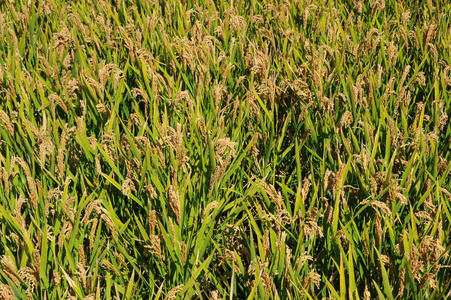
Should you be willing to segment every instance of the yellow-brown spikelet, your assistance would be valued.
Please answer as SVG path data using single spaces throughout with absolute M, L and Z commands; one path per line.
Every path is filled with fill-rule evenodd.
M 38 205 L 38 195 L 37 191 L 36 184 L 31 176 L 30 170 L 28 166 L 22 158 L 18 157 L 13 157 L 12 160 L 12 165 L 17 164 L 22 168 L 25 173 L 27 181 L 29 192 L 29 194 L 30 200 L 34 209 L 37 209 Z
M 441 99 L 438 103 L 438 110 L 440 111 L 439 118 L 437 126 L 441 132 L 448 123 L 447 124 L 448 119 L 448 115 L 446 112 L 445 106 L 445 102 L 442 100 Z
M 426 46 L 429 48 L 433 55 L 435 63 L 436 62 L 438 62 L 439 58 L 439 54 L 437 48 L 434 44 L 430 43 L 429 42 Z M 438 73 L 438 69 L 437 68 L 436 73 Z
M 438 25 L 436 24 L 434 19 L 432 19 L 432 21 L 430 25 L 425 28 L 423 35 L 423 48 L 426 48 L 427 45 L 434 40 L 438 31 Z
M 313 11 L 317 10 L 318 7 L 312 3 L 305 8 L 303 15 L 303 26 L 305 31 L 307 24 L 309 16 L 311 11 Z
M 218 113 L 220 106 L 220 105 L 222 101 L 223 97 L 227 90 L 225 86 L 223 84 L 216 82 L 215 83 L 213 89 L 214 98 L 214 102 L 215 108 Z
M 168 201 L 169 207 L 171 211 L 176 217 L 177 222 L 180 224 L 181 218 L 180 205 L 180 201 L 178 193 L 173 185 L 171 185 L 168 190 Z
M 101 103 L 100 103 L 96 105 L 97 112 L 101 114 L 106 114 L 104 115 L 110 116 L 111 112 L 109 108 L 105 105 Z
M 179 285 L 173 288 L 169 291 L 164 299 L 165 300 L 171 300 L 176 299 L 178 293 L 183 290 L 184 285 L 182 284 L 183 285 Z
M 84 70 L 82 72 L 82 77 L 86 82 L 96 93 L 98 97 L 102 100 L 103 100 L 104 96 L 103 92 L 102 87 L 99 82 L 98 82 L 93 78 Z
M 102 259 L 101 265 L 106 267 L 112 271 L 118 276 L 121 276 L 121 274 L 113 264 L 105 259 L 103 261 Z
M 269 298 L 271 294 L 272 281 L 271 278 L 267 272 L 266 268 L 262 270 L 260 278 L 262 281 L 262 282 L 267 299 L 269 299 Z
M 8 79 L 8 84 L 7 95 L 8 93 L 11 97 L 11 99 L 16 99 L 17 95 L 13 80 L 10 76 Z
M 58 237 L 58 246 L 62 247 L 65 239 L 69 238 L 72 233 L 73 227 L 72 223 L 68 221 L 66 221 L 63 225 L 61 229 L 61 233 Z
M 1 179 L 3 180 L 3 186 L 5 190 L 7 195 L 9 194 L 10 188 L 10 183 L 9 178 L 10 172 L 9 174 L 5 167 L 1 167 L 0 171 L 1 175 Z M 1 158 L 3 157 L 0 157 L 0 161 L 5 161 Z
M 0 298 L 6 300 L 15 300 L 16 298 L 13 290 L 9 285 L 1 284 L 0 287 Z
M 334 186 L 336 187 L 340 187 L 341 183 L 342 184 L 344 172 L 346 166 L 347 165 L 343 163 L 336 173 L 335 175 L 334 182 Z
M 40 157 L 40 162 L 42 167 L 46 166 L 45 165 L 45 161 L 47 156 L 51 156 L 53 153 L 55 147 L 49 134 L 42 134 L 40 137 L 39 151 Z
M 103 172 L 102 171 L 100 161 L 99 155 L 96 155 L 95 158 L 95 169 L 99 174 Z
M 385 0 L 375 0 L 373 4 L 373 8 L 377 9 L 375 10 L 383 11 L 385 9 L 386 3 L 385 5 Z
M 425 74 L 422 70 L 421 72 L 418 72 L 415 77 L 414 76 L 413 82 L 417 82 L 421 85 L 423 86 L 426 85 L 426 81 Z
M 317 273 L 316 272 L 316 271 L 312 269 L 307 276 L 303 281 L 303 288 L 306 289 L 307 289 L 310 284 L 310 283 L 314 283 L 314 285 L 318 288 L 321 282 L 321 275 Z
M 202 116 L 198 118 L 197 117 L 196 121 L 199 127 L 200 132 L 202 136 L 206 139 L 207 139 L 207 132 L 206 127 L 205 120 L 203 116 Z
M 332 223 L 333 215 L 333 206 L 331 205 L 326 197 L 321 198 L 324 200 L 325 204 L 324 217 L 325 215 L 327 224 L 331 224 Z
M 420 281 L 419 286 L 420 289 L 424 287 L 427 284 L 429 284 L 430 288 L 437 290 L 438 288 L 436 284 L 436 278 L 435 280 L 436 274 L 431 273 L 427 273 L 422 277 Z
M 183 146 L 183 139 L 182 124 L 178 123 L 177 122 L 176 128 L 176 132 L 174 138 L 175 142 L 176 158 L 180 167 L 189 159 L 185 154 L 185 150 Z
M 233 155 L 229 154 L 224 161 L 217 166 L 210 180 L 209 196 L 213 191 L 215 183 L 221 180 L 225 173 L 226 168 L 229 166 L 232 160 L 232 156 Z
M 151 199 L 155 199 L 157 196 L 157 194 L 152 184 L 149 184 L 145 186 L 145 189 L 147 193 L 149 198 Z
M 56 287 L 57 286 L 58 286 L 61 280 L 61 276 L 59 271 L 57 270 L 53 270 L 52 273 L 53 277 L 53 281 Z
M 154 210 L 150 210 L 149 213 L 149 218 L 148 216 L 149 222 L 149 229 L 150 235 L 153 235 L 158 224 L 158 220 L 156 211 Z
M 364 300 L 368 300 L 372 299 L 371 296 L 371 294 L 369 290 L 367 285 L 365 285 L 364 293 L 363 296 Z
M 409 65 L 407 65 L 404 70 L 398 85 L 402 87 L 407 77 L 407 75 L 408 75 L 411 68 L 411 66 Z
M 434 220 L 433 219 L 429 213 L 425 211 L 418 211 L 420 212 L 416 212 L 415 215 L 417 218 L 424 219 L 430 222 L 430 221 Z
M 208 213 L 219 205 L 219 202 L 217 201 L 212 201 L 214 202 L 210 202 L 205 208 L 202 212 L 201 216 L 202 218 L 208 215 Z
M 64 177 L 65 172 L 64 171 L 65 167 L 64 162 L 64 158 L 66 150 L 66 145 L 68 138 L 68 136 L 65 129 L 62 133 L 61 136 L 60 143 L 58 148 L 57 159 L 57 166 L 59 175 L 59 179 L 62 180 Z
M 85 254 L 84 247 L 81 243 L 77 248 L 78 248 L 79 257 L 82 264 L 86 265 L 86 259 Z
M 136 190 L 135 185 L 131 179 L 130 178 L 126 178 L 122 184 L 122 194 L 127 197 L 130 197 L 130 194 L 132 191 L 136 193 Z
M 139 136 L 135 137 L 136 141 L 140 144 L 145 151 L 147 151 L 151 149 L 151 144 L 149 139 L 145 136 Z
M 342 128 L 349 128 L 353 121 L 353 116 L 351 112 L 350 111 L 346 111 L 342 116 L 341 120 L 340 118 L 339 127 Z
M 117 262 L 119 266 L 123 266 L 128 269 L 127 264 L 124 259 L 124 257 L 122 253 L 114 252 L 113 253 L 114 257 L 116 258 L 116 262 Z
M 319 237 L 323 237 L 323 231 L 321 227 L 318 224 L 316 220 L 317 215 L 317 211 L 315 207 L 312 212 L 306 212 L 307 216 L 305 220 L 305 223 L 308 225 L 309 229 L 307 230 L 307 234 L 312 237 L 319 236 Z
M 328 191 L 331 188 L 335 185 L 335 174 L 331 171 L 328 169 L 327 169 L 324 176 L 324 192 Z
M 412 30 L 410 31 L 409 32 L 409 37 L 413 39 L 414 43 L 415 49 L 420 49 L 420 45 L 418 37 L 416 32 Z
M 220 138 L 215 141 L 215 145 L 216 147 L 215 152 L 215 156 L 217 160 L 221 160 L 222 157 L 226 152 L 228 149 L 230 154 L 234 158 L 236 154 L 236 149 L 234 148 L 238 145 L 237 144 L 236 142 L 232 142 L 231 143 L 230 138 L 226 137 L 227 138 Z
M 404 45 L 405 45 L 407 49 L 410 49 L 410 44 L 408 36 L 408 31 L 406 27 L 401 26 L 398 28 L 400 36 L 403 38 Z
M 123 71 L 119 69 L 114 73 L 113 78 L 113 90 L 115 94 L 117 90 L 121 79 L 124 77 L 123 72 Z
M 5 26 L 7 23 L 5 22 L 5 18 L 6 14 L 5 13 L 1 13 L 0 16 L 0 36 L 3 36 L 4 32 Z M 0 77 L 2 77 L 1 75 Z
M 0 260 L 0 264 L 2 265 L 2 269 L 5 274 L 13 281 L 16 286 L 20 286 L 21 282 L 18 276 L 18 271 L 16 266 L 14 262 L 9 256 L 3 255 Z
M 27 282 L 31 291 L 33 291 L 36 286 L 37 286 L 38 280 L 37 275 L 39 275 L 39 273 L 29 267 L 24 267 L 19 270 L 18 273 L 19 276 L 22 280 Z
M 444 80 L 446 84 L 446 85 L 450 86 L 451 84 L 451 78 L 450 74 L 451 70 L 451 65 L 446 65 L 445 63 L 445 66 L 442 72 Z
M 51 242 L 55 241 L 55 237 L 53 233 L 53 230 L 51 226 L 47 224 L 46 227 L 47 233 L 47 237 L 48 241 L 52 241 Z
M 114 223 L 111 218 L 104 213 L 102 215 L 101 213 L 101 218 L 102 218 L 109 228 L 114 239 L 117 240 L 118 238 L 118 236 Z
M 117 69 L 119 67 L 115 64 L 111 63 L 105 64 L 105 61 L 103 60 L 100 65 L 99 68 L 98 74 L 100 81 L 100 85 L 103 92 L 105 89 L 105 87 L 110 78 L 110 73 L 111 75 L 112 71 Z
M 21 207 L 22 209 L 22 204 L 26 203 L 29 200 L 27 199 L 21 195 L 20 194 L 19 198 L 16 203 L 14 210 L 14 217 L 16 220 L 21 226 L 22 231 L 25 233 L 27 229 L 25 221 L 22 216 Z
M 377 81 L 376 88 L 380 88 L 382 84 L 382 78 L 383 68 L 379 63 L 377 71 Z
M 323 114 L 324 117 L 327 113 L 328 112 L 333 112 L 334 110 L 334 103 L 333 99 L 324 96 L 322 97 L 320 102 Z
M 10 118 L 6 112 L 0 109 L 0 120 L 2 120 L 5 125 L 8 132 L 10 133 L 11 137 L 14 137 L 15 130 L 14 129 L 14 124 L 12 123 Z
M 439 157 L 439 162 L 437 166 L 437 171 L 439 174 L 443 174 L 446 170 L 449 164 L 449 163 L 444 157 L 440 156 Z
M 57 49 L 61 55 L 64 50 L 68 47 L 72 39 L 70 32 L 67 27 L 63 27 L 61 31 L 59 33 L 55 33 L 53 37 L 53 49 Z
M 89 241 L 90 249 L 92 250 L 94 245 L 94 241 L 96 236 L 96 231 L 98 223 L 98 218 L 96 218 L 92 220 L 93 226 L 92 224 L 91 230 L 89 236 Z
M 268 196 L 273 202 L 276 206 L 277 210 L 278 210 L 282 209 L 283 199 L 281 194 L 277 191 L 273 185 L 269 183 L 269 184 L 263 181 L 260 181 L 259 185 L 260 185 Z
M 431 191 L 426 197 L 425 201 L 424 202 L 424 206 L 429 210 L 435 213 L 437 211 L 437 207 L 434 205 L 433 200 L 433 192 Z M 428 193 L 431 189 L 432 191 L 432 183 L 430 179 L 427 179 L 425 183 L 424 190 L 425 193 Z
M 420 280 L 421 278 L 421 274 L 424 268 L 424 266 L 423 262 L 420 257 L 420 254 L 417 247 L 416 247 L 414 243 L 411 248 L 410 255 L 408 255 L 408 258 L 410 262 L 410 265 L 412 274 L 416 280 Z
M 391 277 L 392 276 L 394 275 L 394 266 L 392 261 L 390 257 L 386 255 L 382 254 L 381 255 L 381 260 L 385 267 L 388 267 L 390 270 Z
M 254 50 L 254 54 L 251 71 L 255 73 L 257 77 L 263 80 L 266 80 L 268 76 L 270 59 L 268 52 L 269 52 L 268 47 L 268 45 L 266 45 L 265 52 L 256 49 Z
M 292 256 L 292 250 L 287 244 L 285 247 L 285 266 L 284 276 L 283 276 L 285 280 L 288 279 L 288 274 L 290 270 L 291 269 L 293 268 L 291 260 Z
M 309 108 L 314 104 L 314 101 L 309 101 L 304 107 L 298 117 L 297 122 L 298 123 L 300 123 L 304 118 L 307 113 Z M 324 102 L 321 102 L 321 106 L 323 103 Z M 323 110 L 324 112 L 324 107 Z
M 270 254 L 271 252 L 269 236 L 269 230 L 267 230 L 263 236 L 263 250 L 265 257 L 265 261 L 269 261 L 270 259 Z
M 401 16 L 401 20 L 402 20 L 401 22 L 404 27 L 407 27 L 408 23 L 409 23 L 411 18 L 411 14 L 410 10 L 407 10 L 403 12 Z
M 375 228 L 376 237 L 375 235 L 376 243 L 376 245 L 380 245 L 380 244 L 382 240 L 382 232 L 381 217 L 379 212 L 377 211 L 376 210 Z
M 80 90 L 80 82 L 75 78 L 73 78 L 69 80 L 66 86 L 66 92 L 69 97 L 73 99 L 77 97 L 76 91 Z
M 89 268 L 85 268 L 85 266 L 83 263 L 79 262 L 76 263 L 78 269 L 75 273 L 81 282 L 84 289 L 85 290 L 87 290 L 87 274 L 89 270 Z
M 41 246 L 39 242 L 39 247 L 36 247 L 33 252 L 33 257 L 34 263 L 33 267 L 35 271 L 37 277 L 39 277 L 39 273 L 41 268 L 41 261 L 40 250 Z
M 98 25 L 99 23 L 100 27 L 101 28 L 102 28 L 105 35 L 106 41 L 106 45 L 109 46 L 113 46 L 116 44 L 112 41 L 111 36 L 111 34 L 113 27 L 111 23 L 111 21 L 109 18 L 106 22 L 103 15 L 99 15 L 96 19 Z M 105 10 L 103 11 L 109 11 L 107 10 L 111 7 L 105 7 Z
M 161 245 L 160 246 L 161 241 L 160 237 L 158 235 L 154 235 L 152 234 L 149 236 L 150 240 L 150 245 L 146 245 L 145 248 L 150 250 L 150 253 L 154 255 L 159 259 L 163 261 L 165 260 L 165 258 L 162 254 Z
M 372 207 L 376 207 L 378 208 L 388 216 L 391 217 L 392 215 L 392 213 L 389 207 L 383 202 L 376 200 L 370 203 Z M 362 201 L 362 203 L 365 203 L 365 201 Z
M 214 290 L 212 291 L 211 291 L 210 295 L 211 295 L 210 299 L 215 300 L 219 300 L 220 298 L 219 299 L 219 294 L 218 290 Z
M 52 105 L 54 105 L 54 103 L 58 104 L 65 113 L 67 114 L 69 113 L 68 108 L 66 104 L 61 97 L 56 94 L 51 94 L 48 98 Z
M 241 35 L 245 35 L 245 32 L 247 25 L 246 19 L 242 16 L 238 15 L 234 15 L 230 17 L 229 24 L 231 32 L 241 33 L 239 34 Z
M 401 270 L 399 274 L 398 287 L 398 293 L 397 298 L 401 298 L 404 293 L 405 284 L 406 274 L 406 269 L 404 266 L 400 268 L 402 269 Z
M 186 262 L 187 256 L 187 244 L 185 242 L 181 242 L 179 243 L 180 247 L 181 257 L 181 262 L 184 264 Z
M 194 115 L 194 103 L 188 91 L 184 90 L 186 91 L 179 91 L 175 96 L 175 104 L 177 105 L 183 101 L 185 101 L 188 107 L 188 112 L 190 116 Z
M 301 195 L 302 202 L 305 203 L 305 200 L 307 200 L 307 198 L 310 188 L 311 184 L 310 179 L 311 179 L 311 175 L 309 175 L 305 180 L 302 186 Z M 299 181 L 299 188 L 301 183 Z
M 393 84 L 395 80 L 395 77 L 391 77 L 386 86 L 385 92 L 384 93 L 381 98 L 381 103 L 385 102 L 388 98 L 391 95 L 395 93 L 395 91 L 393 89 Z

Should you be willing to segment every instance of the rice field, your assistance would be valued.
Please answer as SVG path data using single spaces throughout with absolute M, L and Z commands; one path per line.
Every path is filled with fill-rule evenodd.
M 275 0 L 259 1 L 165 0 L 94 0 L 0 0 L 0 299 L 451 299 L 451 126 L 448 116 L 451 112 L 451 4 L 443 0 Z

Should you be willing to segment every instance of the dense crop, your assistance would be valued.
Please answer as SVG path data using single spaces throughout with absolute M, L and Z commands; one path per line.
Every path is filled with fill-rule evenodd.
M 451 127 L 447 117 L 451 110 L 451 5 L 446 1 L 381 0 L 191 1 L 97 0 L 66 1 L 0 0 L 0 299 L 133 299 L 137 298 L 166 299 L 360 299 L 443 298 L 451 296 L 451 179 Z

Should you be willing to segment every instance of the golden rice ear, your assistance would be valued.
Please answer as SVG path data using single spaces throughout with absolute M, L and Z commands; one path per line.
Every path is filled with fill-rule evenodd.
M 21 283 L 18 274 L 18 270 L 15 263 L 14 262 L 9 256 L 3 255 L 0 260 L 0 264 L 1 264 L 6 275 L 8 276 L 11 281 L 13 281 L 16 286 L 20 286 Z
M 150 235 L 154 235 L 155 233 L 155 229 L 156 229 L 158 225 L 158 221 L 157 214 L 155 210 L 150 210 L 149 213 L 149 218 L 148 216 L 149 222 L 149 231 Z
M 15 131 L 14 127 L 14 124 L 12 123 L 10 118 L 6 112 L 0 109 L 0 120 L 3 121 L 4 125 L 5 125 L 7 130 L 10 134 L 13 138 L 14 136 Z
M 171 185 L 168 190 L 168 202 L 170 210 L 176 217 L 177 222 L 180 224 L 181 218 L 180 205 L 180 201 L 178 191 L 176 191 L 174 186 L 172 185 Z
M 182 284 L 183 285 L 179 285 L 173 288 L 169 291 L 164 299 L 165 300 L 173 300 L 177 298 L 177 294 L 183 290 L 184 285 Z
M 5 300 L 15 300 L 16 298 L 13 290 L 9 285 L 1 284 L 0 287 L 0 297 Z
M 112 263 L 105 259 L 103 261 L 102 259 L 101 265 L 107 268 L 112 271 L 117 275 L 115 276 L 119 276 L 122 274 L 117 269 Z
M 101 213 L 101 218 L 102 218 L 109 228 L 114 239 L 117 240 L 118 238 L 118 234 L 114 224 L 110 217 L 103 213 L 102 215 Z
M 150 235 L 150 247 L 149 245 L 143 246 L 147 249 L 149 249 L 150 253 L 154 255 L 159 259 L 160 259 L 163 261 L 166 259 L 162 253 L 161 244 L 161 240 L 159 236 L 157 235 Z

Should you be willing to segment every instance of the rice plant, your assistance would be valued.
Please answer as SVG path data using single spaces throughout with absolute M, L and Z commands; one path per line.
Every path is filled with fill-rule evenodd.
M 451 128 L 448 116 L 451 112 L 451 4 L 441 0 L 346 0 L 226 1 L 188 0 L 184 1 L 124 0 L 37 1 L 9 0 L 0 1 L 0 299 L 451 299 Z

